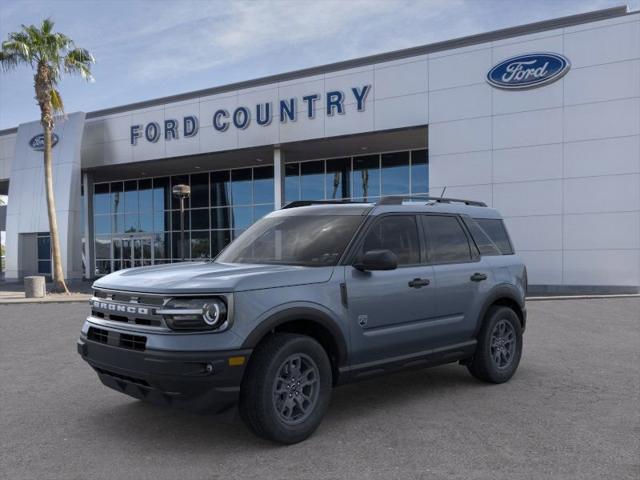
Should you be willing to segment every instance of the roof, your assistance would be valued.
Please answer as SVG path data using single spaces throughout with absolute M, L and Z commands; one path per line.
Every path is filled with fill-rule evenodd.
M 514 37 L 549 30 L 598 21 L 633 14 L 629 13 L 625 5 L 526 24 L 424 45 L 313 67 L 210 88 L 183 93 L 114 107 L 90 112 L 85 116 L 88 119 L 176 102 L 247 88 L 285 81 L 367 65 L 401 59 Z M 18 130 L 14 128 L 0 130 L 0 135 L 14 133 Z
M 319 201 L 301 201 L 291 202 L 282 209 L 271 213 L 270 216 L 325 215 L 365 215 L 370 213 L 374 215 L 385 213 L 408 212 L 425 212 L 459 214 L 468 215 L 475 218 L 501 218 L 500 213 L 495 209 L 491 208 L 480 202 L 461 200 L 457 199 L 425 197 L 421 200 L 416 196 L 389 196 L 383 198 L 376 203 L 371 202 L 333 201 L 329 200 Z M 385 200 L 403 200 L 399 202 L 390 202 Z

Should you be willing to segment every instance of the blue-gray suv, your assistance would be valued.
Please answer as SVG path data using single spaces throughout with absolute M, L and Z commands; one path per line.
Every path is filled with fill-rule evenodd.
M 526 321 L 525 296 L 527 285 L 526 267 L 515 253 L 499 212 L 478 202 L 443 198 L 397 196 L 383 198 L 376 203 L 336 202 L 296 202 L 259 220 L 211 261 L 154 266 L 117 271 L 96 281 L 90 311 L 78 341 L 78 351 L 106 386 L 140 399 L 199 410 L 222 411 L 238 403 L 242 419 L 257 435 L 282 443 L 296 443 L 306 438 L 317 428 L 328 408 L 333 386 L 397 370 L 459 362 L 477 379 L 497 384 L 511 379 L 519 364 Z

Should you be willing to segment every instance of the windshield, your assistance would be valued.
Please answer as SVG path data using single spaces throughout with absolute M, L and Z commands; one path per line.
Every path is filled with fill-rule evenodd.
M 336 265 L 349 241 L 353 236 L 363 217 L 358 215 L 312 215 L 306 216 L 289 215 L 263 218 L 254 224 L 233 242 L 216 258 L 215 262 L 230 263 L 280 264 L 310 266 L 331 266 Z

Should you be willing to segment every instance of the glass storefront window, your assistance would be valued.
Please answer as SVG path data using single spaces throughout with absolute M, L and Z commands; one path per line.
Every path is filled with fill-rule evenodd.
M 232 205 L 248 205 L 252 204 L 252 169 L 249 168 L 245 169 L 231 170 L 231 179 Z
M 211 230 L 211 254 L 212 258 L 216 256 L 231 240 L 231 230 Z
M 96 260 L 95 274 L 98 276 L 105 275 L 109 273 L 111 273 L 111 261 L 109 260 Z
M 411 193 L 429 193 L 429 180 L 428 157 L 428 150 L 417 150 L 411 152 Z
M 171 213 L 172 219 L 172 231 L 181 231 L 181 214 L 180 210 L 176 210 Z M 190 227 L 190 217 L 189 210 L 185 210 L 184 215 L 184 229 L 189 231 Z
M 111 185 L 111 205 L 110 212 L 115 215 L 120 214 L 124 212 L 123 198 L 123 182 L 112 182 Z
M 210 250 L 209 231 L 199 231 L 197 232 L 191 232 L 191 259 L 197 259 L 210 258 Z
M 191 228 L 194 230 L 209 230 L 209 218 L 210 216 L 209 209 L 204 209 L 195 209 L 191 210 Z
M 108 234 L 111 233 L 111 215 L 94 215 L 94 230 L 96 235 Z
M 171 249 L 172 257 L 174 261 L 181 261 L 181 251 L 180 247 L 181 241 L 181 232 L 173 232 L 171 235 Z M 185 255 L 185 259 L 189 259 L 189 232 L 185 230 L 184 241 Z
M 128 213 L 124 215 L 124 233 L 134 233 L 140 231 L 139 224 L 139 215 L 136 213 Z
M 300 180 L 301 198 L 305 200 L 320 200 L 325 198 L 324 186 L 325 162 L 323 161 L 314 161 L 310 162 L 305 162 L 301 163 L 301 173 Z
M 211 207 L 227 206 L 231 204 L 230 187 L 230 171 L 221 171 L 219 172 L 211 172 Z
M 110 198 L 109 183 L 106 184 L 96 184 L 94 187 L 93 206 L 94 214 L 110 214 Z
M 379 155 L 367 155 L 369 156 L 354 157 L 353 162 L 353 172 L 352 176 L 353 192 L 353 198 L 358 200 L 373 201 L 377 199 L 380 195 L 380 159 Z
M 139 214 L 139 230 L 142 232 L 153 232 L 154 230 L 153 226 L 154 218 L 153 214 L 149 212 L 144 212 Z
M 253 171 L 253 204 L 274 203 L 274 171 L 273 166 L 264 166 L 266 167 L 254 168 Z
M 170 182 L 168 177 L 164 177 L 160 178 L 153 178 L 153 210 L 157 212 L 160 211 L 166 210 L 171 208 L 171 199 Z
M 171 187 L 181 183 L 190 185 L 192 193 L 189 201 L 185 202 L 185 259 L 214 257 L 233 239 L 240 235 L 251 225 L 274 209 L 274 168 L 270 165 L 254 167 L 162 177 L 110 182 L 95 184 L 93 192 L 96 274 L 100 275 L 131 266 L 180 261 L 180 218 L 179 203 L 171 195 Z M 375 201 L 380 195 L 428 192 L 428 150 L 409 151 L 290 163 L 285 165 L 285 203 L 297 200 L 347 199 Z
M 231 212 L 229 207 L 224 207 L 220 208 L 213 208 L 211 211 L 211 229 L 215 230 L 218 229 L 227 229 L 231 228 Z
M 254 222 L 260 219 L 261 218 L 274 210 L 274 204 L 266 204 L 264 205 L 257 205 L 254 207 L 253 220 Z
M 152 179 L 143 179 L 138 181 L 138 188 L 139 210 L 141 212 L 149 212 L 153 211 L 153 198 Z
M 410 171 L 409 152 L 397 152 L 395 153 L 387 153 L 381 155 L 381 181 L 382 195 L 387 195 L 408 194 L 410 189 L 409 181 Z
M 344 158 L 340 159 L 332 159 L 326 161 L 326 199 L 345 199 L 350 197 L 350 180 L 349 176 L 351 169 L 351 158 Z
M 47 232 L 37 233 L 37 261 L 38 273 L 47 275 L 51 274 L 51 247 L 50 234 Z
M 169 234 L 163 233 L 159 233 L 154 235 L 153 243 L 154 253 L 154 257 L 156 261 L 167 258 L 171 257 L 169 249 L 170 243 L 170 238 Z
M 111 258 L 111 247 L 110 249 L 111 237 L 96 236 L 95 241 L 95 255 L 97 259 L 107 259 Z
M 240 206 L 232 208 L 232 222 L 233 228 L 238 228 L 245 229 L 253 223 L 252 207 Z
M 124 182 L 124 212 L 138 212 L 139 208 L 138 194 L 137 185 L 137 180 Z
M 208 173 L 203 173 L 199 174 L 192 174 L 190 179 L 191 181 L 191 208 L 209 207 L 209 177 Z
M 161 232 L 170 230 L 170 216 L 168 212 L 162 212 L 158 213 L 153 213 L 153 231 L 157 232 Z
M 285 202 L 288 203 L 293 201 L 300 200 L 300 163 L 295 163 L 291 164 L 285 164 Z

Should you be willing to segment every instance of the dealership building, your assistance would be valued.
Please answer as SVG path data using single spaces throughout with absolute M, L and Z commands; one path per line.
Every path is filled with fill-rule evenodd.
M 179 201 L 171 195 L 173 185 L 188 184 L 192 192 L 186 202 L 184 256 L 188 259 L 210 258 L 260 217 L 292 200 L 343 199 L 374 201 L 385 195 L 430 194 L 481 201 L 501 211 L 515 247 L 527 265 L 530 285 L 547 292 L 638 292 L 640 284 L 640 13 L 617 7 L 362 58 L 98 111 L 70 113 L 56 123 L 53 152 L 54 187 L 64 270 L 69 278 L 94 278 L 119 269 L 182 260 Z M 0 229 L 6 231 L 6 280 L 51 271 L 47 210 L 44 190 L 41 127 L 36 121 L 0 132 L 0 195 L 8 195 L 8 204 L 0 210 Z

